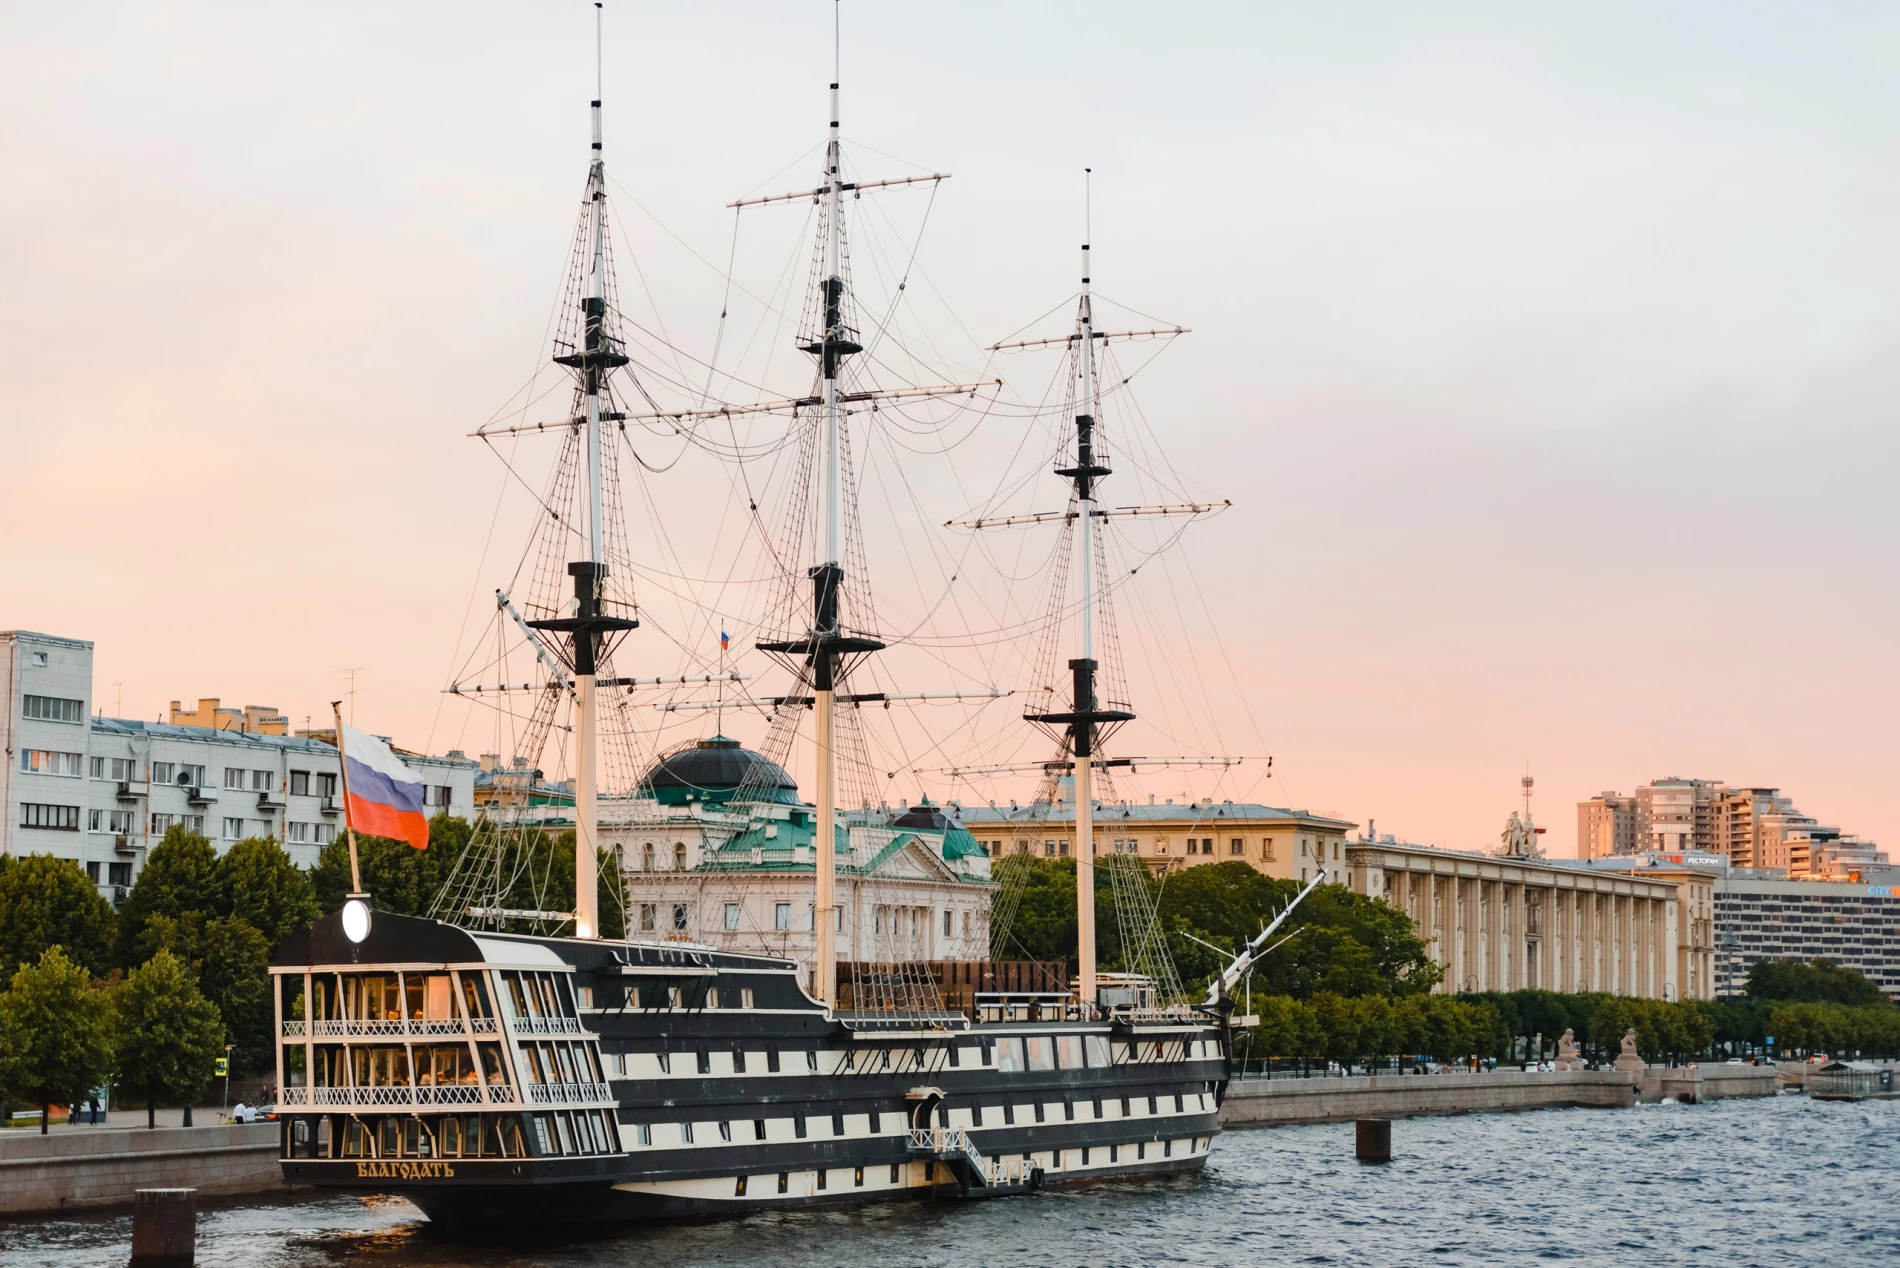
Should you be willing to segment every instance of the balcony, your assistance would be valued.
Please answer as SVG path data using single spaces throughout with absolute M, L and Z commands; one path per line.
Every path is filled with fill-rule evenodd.
M 183 790 L 188 804 L 195 807 L 203 807 L 217 801 L 217 794 L 214 789 L 198 786 L 185 786 Z
M 270 812 L 284 810 L 286 804 L 282 795 L 274 792 L 265 791 L 258 793 L 257 809 L 261 812 Z
M 579 1019 L 562 1017 L 517 1016 L 513 1019 L 512 1028 L 515 1034 L 537 1034 L 566 1035 L 583 1033 Z
M 333 817 L 341 813 L 341 807 L 334 796 L 327 795 L 320 797 L 319 812 L 324 815 Z
M 121 801 L 133 802 L 146 795 L 146 790 L 141 787 L 135 787 L 133 781 L 118 781 L 116 789 L 116 798 Z
M 114 850 L 119 853 L 130 854 L 134 852 L 136 847 L 131 834 L 117 834 L 114 838 Z
M 460 1037 L 470 1035 L 493 1035 L 499 1032 L 494 1018 L 453 1019 L 320 1019 L 310 1024 L 302 1020 L 287 1020 L 282 1023 L 282 1035 L 287 1038 L 299 1038 L 305 1035 L 307 1023 L 311 1036 L 326 1038 L 341 1037 L 377 1038 L 396 1037 Z
M 348 1087 L 284 1088 L 279 1099 L 280 1105 L 357 1106 L 380 1106 L 398 1108 L 451 1105 L 511 1104 L 516 1100 L 512 1088 L 504 1084 L 489 1084 L 485 1091 L 481 1084 L 456 1084 L 452 1085 L 414 1087 L 403 1085 Z

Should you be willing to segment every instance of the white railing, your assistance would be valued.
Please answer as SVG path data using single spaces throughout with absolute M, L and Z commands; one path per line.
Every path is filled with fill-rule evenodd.
M 319 1037 L 458 1037 L 470 1034 L 496 1034 L 497 1026 L 494 1018 L 477 1018 L 470 1022 L 457 1018 L 442 1019 L 373 1019 L 319 1020 L 308 1024 L 311 1035 Z M 300 1037 L 305 1034 L 306 1022 L 302 1020 L 284 1021 L 282 1028 L 283 1037 Z
M 311 1102 L 317 1105 L 352 1106 L 385 1106 L 480 1105 L 485 1100 L 482 1086 L 478 1084 L 455 1084 L 449 1085 L 414 1087 L 399 1085 L 384 1085 L 365 1087 L 318 1087 L 310 1090 L 315 1094 Z M 490 1086 L 487 1100 L 505 1103 L 513 1100 L 511 1089 L 504 1085 Z M 303 1088 L 286 1089 L 281 1103 L 305 1105 Z
M 615 1099 L 608 1085 L 597 1083 L 544 1083 L 528 1085 L 530 1100 L 536 1103 L 604 1102 L 612 1103 Z
M 578 1019 L 563 1017 L 543 1017 L 531 1016 L 516 1016 L 513 1020 L 513 1031 L 518 1034 L 580 1034 L 582 1029 Z
M 287 1087 L 280 1090 L 279 1103 L 285 1105 L 304 1105 L 308 1103 L 308 1089 L 304 1087 Z
M 939 1126 L 912 1128 L 908 1131 L 910 1149 L 914 1152 L 928 1153 L 939 1158 L 959 1154 L 966 1159 L 976 1174 L 985 1177 L 986 1183 L 993 1187 L 997 1182 L 997 1162 L 984 1158 L 963 1129 Z

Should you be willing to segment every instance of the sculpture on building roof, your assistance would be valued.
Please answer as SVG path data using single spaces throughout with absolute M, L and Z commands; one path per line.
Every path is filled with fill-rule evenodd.
M 1536 840 L 1537 831 L 1528 812 L 1521 816 L 1514 810 L 1504 830 L 1500 835 L 1501 846 L 1495 853 L 1497 857 L 1524 859 L 1537 859 L 1543 857 L 1541 849 Z

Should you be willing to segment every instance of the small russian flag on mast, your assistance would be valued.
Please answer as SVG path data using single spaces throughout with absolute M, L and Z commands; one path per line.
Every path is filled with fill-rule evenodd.
M 723 628 L 720 633 L 720 645 L 722 651 L 729 650 L 729 635 Z
M 342 729 L 349 823 L 358 832 L 403 840 L 419 850 L 427 848 L 429 838 L 423 781 L 378 738 L 345 725 Z

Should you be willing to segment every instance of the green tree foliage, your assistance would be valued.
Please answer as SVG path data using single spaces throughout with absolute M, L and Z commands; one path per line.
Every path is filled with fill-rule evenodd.
M 225 1028 L 217 1007 L 201 994 L 188 967 L 168 950 L 159 949 L 148 962 L 130 971 L 115 995 L 113 1033 L 121 1085 L 146 1101 L 149 1127 L 154 1126 L 157 1102 L 192 1097 L 211 1076 L 223 1044 Z
M 1431 959 L 1411 920 L 1400 910 L 1339 885 L 1321 885 L 1296 908 L 1275 938 L 1293 937 L 1256 965 L 1253 991 L 1307 998 L 1322 993 L 1355 996 L 1371 994 L 1398 995 L 1428 991 L 1442 980 L 1442 971 Z M 1214 944 L 1238 950 L 1300 893 L 1299 883 L 1266 877 L 1244 862 L 1231 861 L 1188 868 L 1158 884 L 1158 910 L 1166 928 L 1183 930 Z M 1183 973 L 1184 978 L 1203 985 L 1221 965 L 1200 973 Z M 1186 939 L 1171 940 L 1179 961 L 1187 958 L 1181 949 Z
M 1828 1002 L 1800 1002 L 1771 1005 L 1768 1024 L 1779 1051 L 1806 1054 L 1826 1053 L 1837 1058 L 1858 1056 L 1881 1057 L 1900 1057 L 1900 1010 L 1888 1004 L 1873 1006 L 1851 1006 Z
M 1491 1005 L 1443 995 L 1338 995 L 1319 992 L 1306 1000 L 1283 995 L 1252 998 L 1260 1026 L 1241 1033 L 1242 1054 L 1249 1059 L 1286 1059 L 1304 1061 L 1333 1061 L 1349 1068 L 1376 1057 L 1409 1056 L 1451 1062 L 1486 1053 L 1496 1021 Z
M 363 885 L 377 909 L 404 915 L 425 915 L 474 834 L 469 822 L 442 814 L 430 819 L 430 848 L 420 851 L 399 840 L 358 834 L 358 859 Z M 526 858 L 506 860 L 503 872 L 519 877 L 515 889 L 502 897 L 502 906 L 525 909 L 572 910 L 574 891 L 574 833 L 529 831 L 511 836 L 506 848 L 526 854 Z M 317 902 L 325 914 L 339 910 L 350 892 L 350 873 L 347 837 L 341 835 L 323 850 L 311 877 Z M 625 899 L 611 854 L 599 853 L 597 897 L 603 936 L 613 938 L 625 936 Z
M 232 1045 L 233 1073 L 248 1074 L 275 1068 L 272 1032 L 274 1019 L 268 971 L 271 943 L 242 916 L 214 917 L 204 924 L 194 966 L 202 993 L 215 1005 L 224 1024 L 226 1042 Z
M 41 1108 L 41 1131 L 47 1130 L 48 1106 L 83 1101 L 104 1082 L 111 1067 L 112 1051 L 109 1035 L 109 1002 L 85 968 L 71 960 L 59 946 L 44 949 L 35 963 L 17 968 L 5 993 L 0 995 L 0 1087 Z
M 147 927 L 154 917 L 182 918 L 187 914 L 216 909 L 216 856 L 208 839 L 175 824 L 152 850 L 121 910 L 117 943 L 117 963 L 126 968 L 146 962 L 159 944 Z
M 374 908 L 403 915 L 417 915 L 427 910 L 428 901 L 420 882 L 420 857 L 428 851 L 419 851 L 399 839 L 360 834 L 356 835 L 358 866 L 364 891 L 371 895 Z M 339 911 L 351 890 L 351 874 L 347 834 L 340 832 L 334 841 L 325 846 L 311 875 L 315 898 L 324 913 Z
M 320 914 L 310 876 L 296 866 L 279 843 L 272 838 L 250 838 L 235 843 L 215 864 L 214 905 L 222 916 L 241 916 L 272 946 L 287 933 L 314 920 Z
M 1709 1051 L 1717 1031 L 1712 1016 L 1695 1001 L 1668 1001 L 1622 996 L 1603 996 L 1598 1004 L 1591 1024 L 1596 1048 L 1605 1057 L 1619 1053 L 1623 1035 L 1634 1028 L 1638 1053 L 1648 1062 L 1686 1061 Z
M 1829 1002 L 1851 1006 L 1879 1006 L 1888 1002 L 1878 985 L 1859 971 L 1823 956 L 1804 964 L 1798 961 L 1760 961 L 1751 967 L 1746 980 L 1746 992 L 1751 998 L 1775 1001 Z
M 115 915 L 77 863 L 47 855 L 29 855 L 21 857 L 0 856 L 0 974 L 9 974 L 19 966 L 37 963 L 48 947 L 63 947 L 68 957 L 92 974 L 103 974 L 110 968 Z

